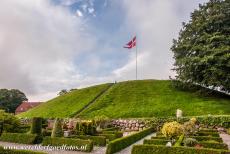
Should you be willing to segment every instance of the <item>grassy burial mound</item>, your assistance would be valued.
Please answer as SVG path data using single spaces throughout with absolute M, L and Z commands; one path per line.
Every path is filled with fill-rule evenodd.
M 101 84 L 103 85 L 99 85 L 81 89 L 73 91 L 55 98 L 32 109 L 26 112 L 19 115 L 17 116 L 22 117 L 70 117 L 80 111 L 86 106 L 90 103 L 111 86 L 111 84 Z
M 194 92 L 180 91 L 172 87 L 170 81 L 162 80 L 141 80 L 139 81 L 130 81 L 118 83 L 108 90 L 107 92 L 88 108 L 82 112 L 79 116 L 85 118 L 91 118 L 98 115 L 105 115 L 111 118 L 144 117 L 150 117 L 154 116 L 158 117 L 171 116 L 175 116 L 176 109 L 180 109 L 188 116 L 213 114 L 217 115 L 222 114 L 230 114 L 230 98 L 210 97 L 203 97 Z
M 18 115 L 21 117 L 32 117 L 36 116 L 47 117 L 68 117 L 75 116 L 83 118 L 92 118 L 96 116 L 104 115 L 110 118 L 122 118 L 155 117 L 175 116 L 176 109 L 182 109 L 184 116 L 188 116 L 209 115 L 207 114 L 217 115 L 230 114 L 230 98 L 215 97 L 215 96 L 205 97 L 193 92 L 177 90 L 171 86 L 171 82 L 167 80 L 140 80 L 138 81 L 127 81 L 114 84 L 110 87 L 111 84 L 105 84 L 86 88 L 74 91 L 62 96 L 60 96 L 41 105 L 25 113 Z M 103 95 L 99 95 L 104 89 L 108 89 Z M 99 97 L 95 100 L 98 95 Z

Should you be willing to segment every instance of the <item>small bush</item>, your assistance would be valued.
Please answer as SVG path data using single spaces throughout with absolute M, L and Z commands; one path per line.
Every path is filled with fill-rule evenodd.
M 199 148 L 183 147 L 168 147 L 160 145 L 134 145 L 132 149 L 132 150 L 131 154 L 229 154 L 230 151 L 221 150 L 213 149 L 207 149 L 203 148 L 197 149 Z
M 74 146 L 78 148 L 76 149 L 70 149 L 72 150 L 88 152 L 91 152 L 93 149 L 93 142 L 90 140 L 74 139 L 68 138 L 54 137 L 50 138 L 52 137 L 45 137 L 43 140 L 42 145 L 45 146 L 51 145 L 54 146 L 60 146 L 64 145 L 69 146 Z
M 58 118 L 56 118 L 53 128 L 52 132 L 51 137 L 62 137 L 63 135 L 62 124 L 62 120 Z
M 165 123 L 163 126 L 162 130 L 161 131 L 164 136 L 170 139 L 175 138 L 180 135 L 181 135 L 181 134 L 183 131 L 182 125 L 175 121 L 173 122 Z
M 107 147 L 106 152 L 106 154 L 112 154 L 121 150 L 129 146 L 137 141 L 150 134 L 155 130 L 153 128 L 149 128 L 149 129 L 144 130 L 134 134 L 121 138 L 119 138 L 115 140 L 110 142 Z
M 29 144 L 33 144 L 38 143 L 38 135 L 34 134 L 30 134 L 18 133 L 3 133 L 0 138 L 1 141 L 12 142 L 16 143 Z
M 227 150 L 228 150 L 228 145 L 224 143 L 214 143 L 205 141 L 203 142 L 199 142 L 199 144 L 200 144 L 205 148 L 222 149 Z
M 197 143 L 198 145 L 198 141 L 196 139 L 192 138 L 186 138 L 186 140 L 185 138 L 183 142 L 185 146 L 190 147 L 194 147 Z
M 143 142 L 143 144 L 148 144 L 161 145 L 166 145 L 169 141 L 169 140 L 155 139 L 145 139 Z
M 0 146 L 0 153 L 3 154 L 47 154 L 43 152 L 39 152 L 28 150 L 20 150 L 8 149 L 4 149 L 4 148 Z
M 95 136 L 81 135 L 78 135 L 74 136 L 70 136 L 70 138 L 74 138 L 83 139 L 89 140 L 88 139 L 93 141 L 94 145 L 103 146 L 107 145 L 106 144 L 106 137 L 102 136 Z

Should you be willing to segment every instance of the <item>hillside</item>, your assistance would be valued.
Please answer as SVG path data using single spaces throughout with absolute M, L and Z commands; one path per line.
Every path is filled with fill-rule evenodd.
M 34 108 L 26 112 L 19 115 L 17 116 L 22 117 L 49 117 L 69 117 L 76 114 L 76 113 L 82 109 L 89 103 L 104 91 L 109 88 L 112 84 L 101 84 L 103 85 L 99 85 L 91 87 L 75 90 L 64 95 L 62 95 L 53 99 Z
M 77 115 L 77 117 L 86 118 L 91 118 L 100 115 L 104 115 L 113 118 L 145 117 L 149 117 L 156 116 L 160 117 L 165 116 L 171 116 L 175 115 L 176 109 L 180 109 L 184 111 L 184 115 L 199 115 L 216 114 L 214 115 L 223 114 L 230 114 L 230 99 L 225 98 L 209 97 L 201 97 L 195 93 L 182 91 L 177 90 L 171 87 L 170 81 L 162 80 L 141 80 L 139 81 L 130 81 L 122 82 L 115 84 L 102 95 L 94 102 Z M 39 116 L 52 117 L 56 116 L 61 117 L 67 117 L 78 111 L 100 91 L 108 86 L 106 84 L 101 86 L 91 87 L 84 89 L 68 94 L 65 96 L 61 96 L 54 99 L 45 103 L 40 106 L 25 113 L 19 116 Z

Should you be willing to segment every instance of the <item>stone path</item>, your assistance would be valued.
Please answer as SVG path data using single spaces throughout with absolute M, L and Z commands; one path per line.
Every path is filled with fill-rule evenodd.
M 45 152 L 49 154 L 61 154 L 59 153 L 64 154 L 87 154 L 86 152 L 72 151 L 68 151 L 60 150 L 56 151 L 42 150 L 36 150 L 36 146 L 38 147 L 39 145 L 30 145 L 22 144 L 14 143 L 4 142 L 0 141 L 0 146 L 11 147 L 15 147 L 19 148 L 23 146 L 24 147 L 28 147 L 29 145 L 31 149 L 35 149 L 32 151 L 40 151 Z M 100 147 L 94 146 L 94 148 L 92 152 L 89 154 L 105 154 L 106 150 L 106 147 Z
M 153 136 L 156 136 L 156 133 L 153 133 L 149 135 L 138 141 L 126 148 L 121 151 L 116 153 L 117 154 L 131 154 L 131 152 L 133 145 L 139 144 L 143 144 L 144 139 L 149 139 Z
M 220 136 L 223 140 L 223 142 L 227 144 L 228 145 L 228 149 L 230 149 L 230 135 L 229 135 L 225 133 L 221 133 Z

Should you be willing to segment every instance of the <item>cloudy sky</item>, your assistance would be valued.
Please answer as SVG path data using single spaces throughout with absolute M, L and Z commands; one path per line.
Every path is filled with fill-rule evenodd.
M 190 12 L 197 8 L 199 3 L 203 3 L 208 0 L 119 0 L 0 0 L 0 88 L 15 88 L 25 92 L 30 101 L 44 101 L 57 96 L 58 91 L 65 89 L 78 88 L 101 83 L 135 79 L 135 51 L 124 49 L 123 45 L 127 43 L 133 36 L 137 35 L 138 55 L 138 79 L 167 79 L 175 74 L 171 71 L 173 63 L 172 53 L 169 48 L 172 44 L 172 39 L 177 37 L 183 21 L 188 21 L 190 17 Z

